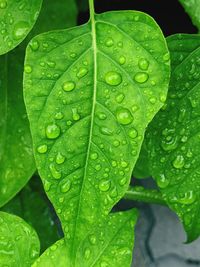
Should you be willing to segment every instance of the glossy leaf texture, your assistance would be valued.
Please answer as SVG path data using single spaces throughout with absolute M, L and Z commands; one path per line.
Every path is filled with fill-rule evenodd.
M 40 181 L 38 177 L 33 177 L 28 184 L 28 185 L 23 188 L 12 200 L 2 207 L 2 211 L 17 215 L 23 219 L 36 230 L 36 231 L 40 240 L 41 253 L 45 250 L 51 245 L 63 236 L 61 229 L 60 230 L 58 219 L 54 212 L 52 207 L 46 197 L 44 190 Z
M 30 0 L 28 1 L 24 0 L 20 1 L 12 0 L 0 0 L 0 55 L 4 54 L 13 49 L 24 40 L 27 35 L 31 30 L 35 23 L 39 14 L 42 2 L 42 0 Z
M 149 167 L 152 175 L 160 188 L 165 200 L 169 205 L 178 215 L 182 221 L 188 236 L 188 241 L 192 241 L 198 237 L 200 233 L 200 220 L 199 216 L 200 204 L 199 192 L 200 188 L 200 162 L 199 158 L 200 140 L 199 138 L 200 134 L 199 128 L 200 118 L 200 109 L 199 111 L 200 102 L 200 35 L 175 35 L 168 38 L 168 45 L 171 53 L 172 69 L 168 98 L 164 107 L 156 116 L 149 126 L 147 131 L 146 138 L 147 148 L 149 152 Z
M 24 267 L 30 266 L 36 260 L 39 255 L 40 250 L 40 246 L 38 237 L 35 231 L 24 221 L 20 218 L 14 215 L 9 214 L 4 212 L 0 212 L 0 226 L 1 224 L 0 231 L 0 266 Z
M 24 186 L 35 170 L 35 163 L 33 158 L 32 143 L 26 112 L 23 99 L 22 85 L 23 73 L 23 58 L 24 52 L 19 48 L 6 55 L 0 57 L 0 206 L 2 206 L 8 201 Z
M 88 234 L 80 245 L 77 252 L 77 260 L 73 266 L 80 267 L 97 267 L 101 266 L 106 267 L 106 266 L 113 267 L 130 266 L 132 257 L 132 250 L 134 239 L 132 234 L 129 234 L 133 231 L 137 218 L 137 210 L 131 210 L 131 211 L 120 213 L 113 213 L 112 215 L 108 216 L 106 221 L 98 226 L 94 231 Z M 59 267 L 63 267 L 70 266 L 71 259 L 66 257 L 67 253 L 66 249 L 68 240 L 61 239 L 47 250 L 44 253 L 31 267 L 54 267 L 59 261 Z
M 187 13 L 188 13 L 191 18 L 193 23 L 198 29 L 199 31 L 200 29 L 200 1 L 198 0 L 179 0 L 182 5 Z
M 14 196 L 28 181 L 36 169 L 32 149 L 32 142 L 22 94 L 23 85 L 22 84 L 23 76 L 24 54 L 25 48 L 24 43 L 20 47 L 15 49 L 5 56 L 0 56 L 0 137 L 0 206 L 2 206 Z M 44 0 L 38 21 L 26 40 L 35 35 L 43 31 L 47 31 L 52 28 L 61 28 L 67 26 L 75 26 L 76 18 L 77 14 L 75 2 L 71 0 L 61 2 Z M 71 6 L 70 15 L 63 8 L 68 4 Z M 37 43 L 32 43 L 33 48 L 37 47 Z M 59 11 L 59 16 L 55 17 L 55 12 Z
M 132 171 L 140 150 L 146 126 L 163 104 L 166 98 L 169 76 L 169 55 L 165 40 L 158 26 L 151 17 L 139 12 L 127 11 L 95 15 L 95 19 L 82 26 L 71 29 L 51 32 L 37 36 L 31 42 L 27 49 L 24 80 L 24 92 L 26 105 L 30 122 L 34 145 L 34 151 L 38 169 L 48 195 L 55 208 L 62 223 L 65 235 L 69 237 L 68 244 L 70 248 L 69 252 L 74 262 L 75 252 L 79 244 L 93 225 L 107 216 L 114 204 L 122 198 L 128 187 Z M 33 48 L 33 43 L 38 43 L 37 49 Z

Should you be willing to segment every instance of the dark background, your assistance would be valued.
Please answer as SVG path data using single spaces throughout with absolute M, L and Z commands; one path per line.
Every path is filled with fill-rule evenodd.
M 111 10 L 136 10 L 145 12 L 152 16 L 156 21 L 159 25 L 166 36 L 176 33 L 197 33 L 197 29 L 193 26 L 191 21 L 189 17 L 185 12 L 178 0 L 96 0 L 95 3 L 95 7 L 96 13 L 99 13 Z M 79 24 L 87 22 L 89 16 L 87 12 L 83 12 L 79 14 Z

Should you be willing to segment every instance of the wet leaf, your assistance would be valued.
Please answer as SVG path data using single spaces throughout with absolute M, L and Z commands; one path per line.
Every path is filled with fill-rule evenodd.
M 0 55 L 4 54 L 11 50 L 23 41 L 34 25 L 38 17 L 42 2 L 42 0 L 30 0 L 28 1 L 24 0 L 20 1 L 12 0 L 0 0 L 0 19 L 1 17 L 0 24 Z
M 200 30 L 200 4 L 199 0 L 179 0 L 180 2 L 183 6 L 185 10 L 189 15 L 191 18 L 194 25 Z
M 79 244 L 85 237 L 93 225 L 105 219 L 114 205 L 123 197 L 129 184 L 132 171 L 138 156 L 146 126 L 163 104 L 166 97 L 169 74 L 169 56 L 165 40 L 159 28 L 152 18 L 140 12 L 122 11 L 118 12 L 110 12 L 98 15 L 88 23 L 82 26 L 71 29 L 51 32 L 37 36 L 31 42 L 27 49 L 25 66 L 24 85 L 25 100 L 30 122 L 34 145 L 34 149 L 38 170 L 42 178 L 46 192 L 54 206 L 61 221 L 65 235 L 70 237 L 67 243 L 71 257 L 72 265 L 76 259 L 76 251 Z M 38 43 L 38 48 L 33 50 L 32 43 Z
M 146 138 L 147 148 L 149 152 L 149 165 L 151 173 L 160 188 L 164 198 L 172 209 L 178 214 L 183 223 L 188 236 L 188 241 L 192 241 L 198 237 L 200 233 L 200 220 L 199 216 L 200 202 L 199 194 L 200 184 L 200 162 L 199 158 L 200 140 L 200 133 L 198 125 L 200 124 L 200 117 L 199 112 L 200 100 L 200 37 L 197 35 L 175 35 L 168 38 L 168 45 L 171 53 L 172 69 L 168 98 L 165 106 L 156 116 L 149 126 L 147 132 Z
M 0 266 L 24 267 L 30 266 L 37 258 L 39 256 L 40 246 L 38 237 L 35 231 L 24 221 L 20 218 L 14 215 L 9 214 L 4 212 L 0 212 L 0 226 L 1 224 L 0 231 Z

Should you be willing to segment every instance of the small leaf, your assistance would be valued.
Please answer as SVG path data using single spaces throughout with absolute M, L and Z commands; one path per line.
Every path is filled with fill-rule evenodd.
M 24 267 L 30 266 L 34 261 L 38 258 L 40 249 L 39 240 L 35 231 L 24 221 L 20 218 L 14 215 L 9 214 L 4 212 L 0 212 L 0 226 L 1 224 L 0 231 L 0 266 Z
M 11 50 L 23 41 L 34 25 L 38 17 L 42 2 L 42 0 L 17 1 L 15 0 L 0 0 L 0 16 L 1 20 L 0 27 L 0 55 L 4 54 Z
M 200 37 L 197 35 L 175 35 L 168 38 L 168 45 L 171 53 L 172 69 L 168 98 L 164 107 L 150 124 L 148 128 L 146 138 L 147 148 L 149 152 L 149 165 L 151 173 L 160 188 L 164 198 L 172 209 L 178 214 L 183 223 L 188 236 L 188 242 L 196 239 L 200 234 L 200 220 L 199 216 L 200 202 L 199 194 L 200 184 L 199 170 L 200 162 L 199 158 L 200 140 L 200 133 L 198 125 L 200 124 L 200 75 L 199 71 L 200 67 Z
M 194 25 L 200 30 L 200 4 L 199 0 L 179 0 L 180 2 L 183 6 L 185 10 L 189 15 L 191 18 Z
M 84 241 L 80 245 L 77 252 L 77 260 L 74 266 L 79 267 L 90 267 L 105 266 L 113 267 L 130 266 L 132 257 L 132 249 L 134 241 L 133 235 L 129 233 L 132 232 L 136 222 L 137 218 L 137 213 L 135 209 L 130 211 L 121 213 L 114 213 L 108 216 L 106 221 L 97 227 L 85 237 Z M 59 241 L 52 246 L 47 250 L 44 253 L 31 267 L 53 267 L 58 261 L 60 267 L 70 266 L 71 259 L 66 257 L 68 255 L 66 247 L 68 241 L 63 239 Z
M 156 113 L 161 107 L 166 96 L 169 78 L 169 55 L 165 40 L 159 28 L 152 18 L 140 12 L 127 11 L 121 12 L 110 12 L 95 16 L 90 22 L 82 26 L 71 29 L 51 32 L 37 36 L 32 40 L 27 49 L 25 65 L 24 86 L 25 100 L 30 122 L 34 145 L 34 151 L 40 176 L 42 177 L 45 189 L 58 214 L 62 224 L 65 235 L 70 237 L 67 243 L 69 247 L 72 263 L 76 260 L 76 251 L 80 243 L 92 226 L 105 218 L 115 204 L 123 197 L 129 184 L 132 171 L 138 156 L 146 127 Z M 35 52 L 31 46 L 32 42 L 38 42 L 39 48 Z

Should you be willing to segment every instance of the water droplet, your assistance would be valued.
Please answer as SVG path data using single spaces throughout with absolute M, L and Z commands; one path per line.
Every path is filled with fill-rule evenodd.
M 125 178 L 124 176 L 123 178 L 119 180 L 119 184 L 122 186 L 126 184 L 127 180 L 126 176 Z
M 159 187 L 163 189 L 167 187 L 169 185 L 170 181 L 165 175 L 166 174 L 160 174 L 158 178 L 157 179 L 157 183 Z
M 96 160 L 98 158 L 98 154 L 96 153 L 92 153 L 90 157 L 91 159 Z
M 170 136 L 166 137 L 163 141 L 162 139 L 161 145 L 163 149 L 163 150 L 168 151 L 170 151 L 176 149 L 178 145 L 178 139 L 177 137 Z
M 141 70 L 147 70 L 149 66 L 149 62 L 145 59 L 143 58 L 139 60 L 138 65 Z
M 107 117 L 105 113 L 101 112 L 100 111 L 97 115 L 100 120 L 105 120 Z
M 7 1 L 5 0 L 1 0 L 0 3 L 0 7 L 1 9 L 5 9 L 7 6 Z
M 109 267 L 109 264 L 107 262 L 103 261 L 100 263 L 100 267 Z
M 100 191 L 105 192 L 109 190 L 111 185 L 111 182 L 108 180 L 101 180 L 99 184 L 99 187 Z
M 55 138 L 59 137 L 60 133 L 60 129 L 59 126 L 58 126 L 55 124 L 51 124 L 47 126 L 46 131 L 46 135 L 48 139 L 57 139 Z
M 137 137 L 138 135 L 138 133 L 136 129 L 132 128 L 128 131 L 128 136 L 133 139 Z
M 171 54 L 167 53 L 163 56 L 163 60 L 165 61 L 169 61 L 170 57 L 170 55 Z
M 60 179 L 62 175 L 61 176 L 61 172 L 58 171 L 53 163 L 51 163 L 49 167 L 52 175 L 55 179 Z
M 101 168 L 101 165 L 99 164 L 98 163 L 95 167 L 95 168 L 98 172 Z
M 109 71 L 111 72 L 106 73 L 105 78 L 106 83 L 113 86 L 117 86 L 117 85 L 121 84 L 122 80 L 121 74 L 118 73 L 114 71 Z
M 101 127 L 100 129 L 100 132 L 105 135 L 112 135 L 113 133 L 113 131 L 107 127 L 103 126 L 105 127 Z
M 184 193 L 183 196 L 184 197 L 178 198 L 177 197 L 177 202 L 180 202 L 178 203 L 189 205 L 195 202 L 196 198 L 196 196 L 193 191 L 190 190 L 190 191 Z
M 134 77 L 135 81 L 139 83 L 145 83 L 148 79 L 149 77 L 147 73 L 143 72 L 138 72 Z
M 116 102 L 118 103 L 122 103 L 124 99 L 124 97 L 125 97 L 123 93 L 120 94 L 115 97 Z
M 125 64 L 126 60 L 127 59 L 123 56 L 120 56 L 119 58 L 119 62 L 121 65 Z
M 61 164 L 64 163 L 65 159 L 65 155 L 64 157 L 59 151 L 56 157 L 56 162 L 57 164 Z
M 16 24 L 14 27 L 13 33 L 14 39 L 18 40 L 24 37 L 25 37 L 25 36 L 27 33 L 29 29 L 29 24 L 25 21 L 21 21 L 17 23 Z
M 78 112 L 77 108 L 73 108 L 72 110 L 73 116 L 72 114 L 73 120 L 78 121 L 80 118 L 80 116 Z
M 117 120 L 120 124 L 124 125 L 128 125 L 129 124 L 133 121 L 133 117 L 131 113 L 128 109 L 124 108 L 119 108 L 121 109 L 118 109 L 116 114 Z
M 180 169 L 184 166 L 185 162 L 184 157 L 181 155 L 177 155 L 175 159 L 174 159 L 172 163 L 174 167 L 174 168 L 179 169 Z
M 48 181 L 46 179 L 44 182 L 44 188 L 47 193 L 50 189 L 52 184 Z
M 84 255 L 85 259 L 89 259 L 91 254 L 91 250 L 88 248 L 87 247 L 84 253 Z
M 110 37 L 106 39 L 105 45 L 108 47 L 109 47 L 113 46 L 114 42 L 112 38 L 110 38 Z
M 59 112 L 55 114 L 55 119 L 59 120 L 63 118 L 64 116 L 62 112 Z
M 96 243 L 96 237 L 94 235 L 90 235 L 89 238 L 90 243 L 93 245 L 97 244 Z
M 32 42 L 31 40 L 30 46 L 33 51 L 37 51 L 39 47 L 39 42 L 37 40 L 33 40 Z
M 62 86 L 63 90 L 67 92 L 74 90 L 75 86 L 75 83 L 72 81 L 66 81 L 68 82 L 64 82 Z
M 25 65 L 24 67 L 24 71 L 29 74 L 32 72 L 32 67 L 29 65 Z
M 87 76 L 88 70 L 88 69 L 84 67 L 81 67 L 78 72 L 77 75 L 78 78 L 81 78 L 85 76 L 86 74 Z
M 38 153 L 41 153 L 42 154 L 47 152 L 47 145 L 40 145 L 37 149 Z
M 71 188 L 71 182 L 72 181 L 68 180 L 60 186 L 60 190 L 63 194 L 64 193 L 68 192 Z

